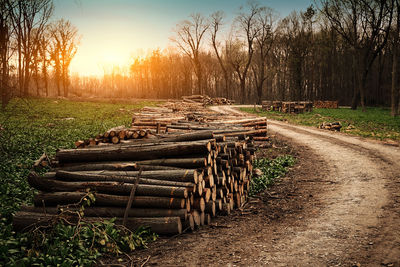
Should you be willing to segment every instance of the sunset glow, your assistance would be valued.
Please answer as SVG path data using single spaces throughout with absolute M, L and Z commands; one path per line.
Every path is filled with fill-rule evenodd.
M 181 0 L 167 1 L 158 0 L 148 1 L 134 1 L 120 0 L 116 1 L 94 0 L 79 1 L 69 0 L 55 0 L 55 17 L 68 19 L 79 28 L 81 38 L 77 53 L 71 64 L 71 73 L 88 76 L 89 75 L 102 76 L 104 65 L 111 66 L 129 65 L 134 56 L 145 56 L 155 49 L 165 49 L 171 43 L 169 39 L 176 24 L 185 19 L 192 13 L 200 12 L 204 15 L 208 15 L 217 10 L 223 10 L 226 14 L 226 24 L 230 24 L 237 13 L 238 8 L 246 3 L 246 0 L 201 1 L 185 1 Z M 270 0 L 268 4 L 285 15 L 295 8 L 304 8 L 310 4 L 310 0 L 294 1 L 282 1 Z M 229 31 L 229 26 L 224 30 Z

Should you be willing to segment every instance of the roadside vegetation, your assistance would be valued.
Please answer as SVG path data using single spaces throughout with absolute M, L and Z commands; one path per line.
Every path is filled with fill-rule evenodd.
M 50 231 L 22 234 L 17 234 L 12 231 L 11 224 L 12 215 L 23 204 L 28 204 L 32 203 L 33 191 L 25 180 L 34 161 L 40 157 L 44 152 L 50 157 L 54 155 L 57 148 L 74 148 L 74 141 L 81 139 L 86 139 L 117 125 L 130 125 L 133 112 L 144 106 L 155 105 L 155 102 L 142 102 L 135 104 L 117 104 L 86 102 L 75 102 L 57 99 L 13 99 L 5 110 L 0 112 L 0 242 L 0 265 L 6 265 L 7 261 L 11 265 L 27 265 L 38 264 L 43 266 L 50 265 L 65 264 L 62 266 L 80 265 L 88 265 L 103 252 L 111 252 L 93 245 L 88 247 L 86 242 L 92 242 L 93 237 L 102 234 L 110 240 L 103 241 L 106 248 L 108 243 L 115 245 L 108 245 L 120 248 L 115 250 L 120 252 L 125 245 L 131 246 L 136 243 L 138 248 L 143 246 L 154 237 L 145 229 L 138 233 L 132 233 L 132 240 L 123 240 L 119 230 L 115 228 L 112 221 L 102 223 L 98 225 L 84 223 L 75 227 L 68 225 L 57 225 Z M 66 255 L 71 255 L 72 259 L 66 261 Z M 76 260 L 80 258 L 84 259 L 83 263 Z
M 289 168 L 295 164 L 295 160 L 293 156 L 289 155 L 283 155 L 274 159 L 262 158 L 258 159 L 253 162 L 253 168 L 261 170 L 261 174 L 253 176 L 250 186 L 250 196 L 254 196 L 259 193 L 263 191 L 269 187 L 278 179 L 284 175 L 288 172 Z
M 352 110 L 348 108 L 330 109 L 315 109 L 311 112 L 306 112 L 302 114 L 288 114 L 275 111 L 255 111 L 254 108 L 241 108 L 242 111 L 256 114 L 260 116 L 265 116 L 270 119 L 285 121 L 295 124 L 318 127 L 322 122 L 340 122 L 342 126 L 341 132 L 347 133 L 364 137 L 368 137 L 382 140 L 389 139 L 397 141 L 400 141 L 400 117 L 391 117 L 389 108 L 368 107 L 364 113 L 361 108 L 356 110 Z

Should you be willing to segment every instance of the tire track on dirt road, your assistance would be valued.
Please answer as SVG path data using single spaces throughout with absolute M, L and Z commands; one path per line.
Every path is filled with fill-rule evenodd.
M 309 220 L 305 229 L 299 232 L 294 229 L 288 231 L 293 233 L 276 245 L 274 250 L 278 252 L 274 255 L 266 252 L 264 256 L 265 262 L 299 265 L 341 265 L 344 258 L 370 265 L 400 265 L 400 222 L 399 209 L 400 197 L 399 193 L 400 171 L 400 148 L 360 138 L 318 130 L 308 127 L 296 126 L 276 121 L 269 120 L 268 129 L 273 133 L 283 136 L 296 143 L 310 148 L 327 162 L 326 170 L 327 178 L 335 181 L 337 185 L 334 190 L 327 192 L 321 197 L 323 205 L 320 216 Z M 225 107 L 225 112 L 238 113 L 237 109 L 232 112 L 232 108 Z

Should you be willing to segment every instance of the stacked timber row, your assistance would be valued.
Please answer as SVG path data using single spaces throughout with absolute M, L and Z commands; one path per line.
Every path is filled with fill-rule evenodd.
M 338 107 L 338 101 L 314 101 L 314 107 L 317 108 L 330 108 L 337 109 Z
M 124 126 L 119 126 L 106 131 L 105 133 L 96 135 L 96 137 L 85 140 L 84 141 L 80 140 L 75 142 L 76 148 L 80 148 L 91 147 L 104 144 L 110 143 L 117 144 L 124 140 L 137 139 L 145 138 L 148 136 L 149 132 L 142 129 L 128 128 Z
M 309 101 L 292 102 L 272 101 L 262 101 L 262 109 L 268 111 L 280 111 L 284 113 L 295 113 L 295 114 L 307 112 L 311 112 L 313 107 L 313 103 Z
M 167 235 L 181 233 L 183 229 L 194 229 L 210 222 L 216 214 L 227 215 L 235 208 L 240 207 L 247 199 L 250 186 L 253 159 L 256 148 L 255 143 L 267 139 L 266 118 L 228 120 L 226 117 L 223 122 L 213 120 L 206 124 L 195 121 L 176 120 L 165 125 L 167 133 L 154 135 L 153 138 L 127 140 L 123 143 L 77 149 L 62 149 L 57 152 L 51 171 L 41 176 L 32 171 L 28 178 L 30 185 L 40 191 L 34 196 L 34 207 L 23 207 L 21 211 L 15 214 L 13 222 L 15 230 L 21 230 L 53 220 L 61 210 L 76 209 L 75 204 L 81 201 L 89 192 L 93 192 L 95 199 L 94 204 L 84 210 L 86 221 L 96 221 L 117 217 L 116 223 L 125 223 L 125 227 L 134 230 L 139 226 L 149 226 L 154 232 Z M 140 120 L 136 116 L 134 122 L 143 121 L 144 115 Z M 161 126 L 160 120 L 161 116 L 155 122 Z M 73 215 L 68 221 L 74 221 Z M 130 201 L 133 191 L 135 195 Z M 126 214 L 127 220 L 122 219 Z
M 182 96 L 182 100 L 185 102 L 192 103 L 200 103 L 204 105 L 230 105 L 234 103 L 234 101 L 226 98 L 220 97 L 213 98 L 206 95 L 192 95 L 188 96 Z

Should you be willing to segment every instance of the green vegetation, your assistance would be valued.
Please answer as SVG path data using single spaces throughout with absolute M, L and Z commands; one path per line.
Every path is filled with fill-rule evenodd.
M 365 137 L 370 137 L 381 140 L 390 139 L 400 141 L 400 117 L 391 117 L 389 108 L 384 108 L 368 107 L 365 113 L 361 109 L 353 110 L 348 108 L 330 109 L 315 109 L 311 112 L 300 114 L 288 114 L 274 111 L 268 112 L 264 111 L 260 112 L 255 112 L 253 108 L 242 108 L 241 110 L 252 113 L 255 113 L 261 116 L 265 116 L 268 118 L 278 120 L 286 120 L 291 123 L 317 127 L 324 122 L 332 122 L 339 121 L 343 127 L 340 131 Z
M 16 234 L 12 233 L 10 225 L 1 228 L 1 236 L 7 236 L 7 239 L 0 239 L 0 260 L 8 266 L 91 266 L 98 257 L 104 254 L 120 255 L 127 252 L 140 248 L 146 247 L 147 243 L 156 239 L 157 235 L 153 234 L 147 228 L 139 228 L 134 233 L 123 227 L 113 223 L 115 219 L 107 220 L 100 222 L 89 222 L 85 221 L 84 212 L 84 207 L 96 202 L 94 196 L 90 191 L 82 200 L 80 207 L 76 212 L 72 212 L 78 220 L 77 224 L 70 225 L 66 216 L 71 215 L 71 211 L 66 210 L 61 212 L 56 219 L 49 222 L 49 225 L 38 227 L 26 233 L 20 233 Z
M 261 170 L 263 175 L 258 176 L 254 176 L 251 181 L 250 190 L 250 196 L 253 196 L 269 187 L 269 186 L 273 184 L 276 179 L 287 173 L 289 167 L 293 166 L 295 162 L 294 158 L 290 155 L 283 155 L 285 156 L 280 156 L 274 159 L 263 158 L 255 160 L 252 166 Z
M 50 156 L 54 155 L 57 148 L 72 148 L 76 140 L 92 137 L 112 127 L 120 125 L 129 125 L 131 121 L 133 112 L 146 105 L 154 105 L 154 102 L 143 102 L 136 104 L 117 104 L 86 102 L 74 102 L 66 100 L 52 99 L 15 99 L 8 105 L 6 110 L 0 112 L 0 224 L 0 241 L 0 264 L 13 255 L 21 255 L 21 251 L 17 251 L 13 246 L 23 248 L 23 244 L 29 244 L 30 240 L 26 235 L 17 235 L 11 231 L 11 222 L 12 214 L 18 209 L 21 204 L 30 204 L 33 196 L 33 191 L 29 186 L 26 179 L 33 162 L 41 156 L 43 152 Z M 69 226 L 59 226 L 61 231 L 75 231 Z M 36 256 L 27 251 L 24 256 Z

